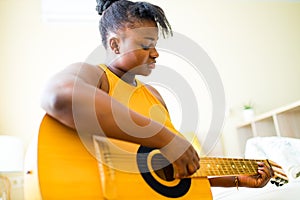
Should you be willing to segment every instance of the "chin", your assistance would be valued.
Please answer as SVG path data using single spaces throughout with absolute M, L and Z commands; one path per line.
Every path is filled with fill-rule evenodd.
M 136 74 L 144 76 L 148 76 L 152 73 L 152 69 L 148 68 L 143 68 L 145 69 L 139 70 L 138 74 L 137 72 Z
M 147 76 L 148 76 L 152 73 L 150 72 L 146 73 L 141 73 L 138 75 Z
M 149 70 L 144 70 L 146 71 L 144 76 L 148 76 L 152 73 L 152 69 L 147 69 Z

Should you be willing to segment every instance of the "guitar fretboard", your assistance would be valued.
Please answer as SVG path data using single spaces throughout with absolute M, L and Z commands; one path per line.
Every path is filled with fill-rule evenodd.
M 266 162 L 266 160 L 243 159 L 229 158 L 205 157 L 200 159 L 200 168 L 196 173 L 191 176 L 194 177 L 215 176 L 236 175 L 243 175 L 241 174 L 247 175 L 256 174 L 258 165 L 257 162 Z

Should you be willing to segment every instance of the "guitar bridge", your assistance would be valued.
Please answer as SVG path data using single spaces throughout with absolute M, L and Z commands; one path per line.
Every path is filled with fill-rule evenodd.
M 104 197 L 109 200 L 114 199 L 116 199 L 117 193 L 117 189 L 115 186 L 115 181 L 116 181 L 115 177 L 115 173 L 114 169 L 113 164 L 110 157 L 110 151 L 109 147 L 107 143 L 107 139 L 105 137 L 93 136 L 96 158 L 98 162 L 98 167 L 100 176 L 102 192 Z

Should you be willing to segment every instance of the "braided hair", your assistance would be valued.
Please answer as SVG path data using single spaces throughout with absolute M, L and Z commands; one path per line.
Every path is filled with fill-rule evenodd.
M 168 35 L 172 35 L 172 30 L 170 25 L 163 11 L 160 7 L 147 2 L 134 2 L 126 0 L 96 0 L 97 4 L 96 9 L 99 15 L 102 15 L 99 25 L 99 28 L 102 39 L 102 43 L 106 49 L 107 47 L 107 37 L 109 32 L 115 33 L 121 29 L 130 28 L 128 27 L 134 28 L 135 22 L 141 22 L 144 20 L 150 20 L 156 23 L 165 38 Z

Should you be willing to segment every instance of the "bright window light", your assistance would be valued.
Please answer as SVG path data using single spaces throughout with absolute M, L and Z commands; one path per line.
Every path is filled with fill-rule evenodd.
M 96 0 L 42 0 L 42 17 L 44 22 L 93 22 L 99 20 L 99 16 L 96 10 L 96 4 L 97 6 Z

